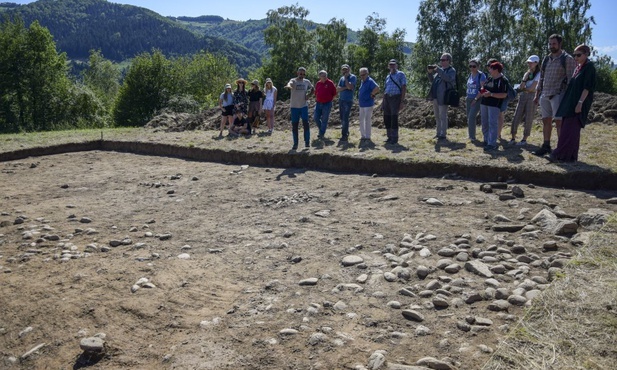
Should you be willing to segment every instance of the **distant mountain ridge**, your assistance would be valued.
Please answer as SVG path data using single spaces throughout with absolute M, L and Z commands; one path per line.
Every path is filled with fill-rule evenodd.
M 67 53 L 70 59 L 88 59 L 90 49 L 99 49 L 107 59 L 119 62 L 134 57 L 143 52 L 150 52 L 154 49 L 160 49 L 165 55 L 180 55 L 193 54 L 201 50 L 225 55 L 243 71 L 261 65 L 261 57 L 259 53 L 248 49 L 239 44 L 220 38 L 206 35 L 201 36 L 187 29 L 180 24 L 147 9 L 134 6 L 117 4 L 103 0 L 40 0 L 26 5 L 0 4 L 2 13 L 11 17 L 20 16 L 28 27 L 35 19 L 43 26 L 49 29 L 55 40 L 58 49 Z

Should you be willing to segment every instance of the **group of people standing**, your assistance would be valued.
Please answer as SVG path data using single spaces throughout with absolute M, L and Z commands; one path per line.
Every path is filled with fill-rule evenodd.
M 549 37 L 549 53 L 540 64 L 538 55 L 531 55 L 526 61 L 528 68 L 516 88 L 519 98 L 511 128 L 509 145 L 525 146 L 530 136 L 537 105 L 540 106 L 543 125 L 543 143 L 534 154 L 541 156 L 549 154 L 550 161 L 577 161 L 580 142 L 580 129 L 586 125 L 594 93 L 596 80 L 594 64 L 589 59 L 592 50 L 586 45 L 578 45 L 572 56 L 562 49 L 562 36 L 554 34 Z M 302 120 L 305 146 L 310 148 L 310 136 L 308 100 L 314 93 L 316 101 L 314 119 L 319 131 L 318 138 L 322 141 L 325 137 L 334 98 L 338 95 L 341 129 L 340 142 L 347 143 L 349 135 L 349 118 L 358 79 L 351 71 L 350 65 L 344 64 L 341 68 L 341 76 L 336 84 L 328 76 L 327 71 L 322 70 L 318 72 L 319 80 L 313 85 L 306 77 L 306 68 L 299 67 L 295 76 L 284 87 L 290 90 L 290 103 L 293 145 L 291 150 L 297 150 L 299 141 L 299 125 Z M 478 59 L 470 59 L 469 64 L 470 72 L 466 82 L 466 107 L 469 141 L 476 141 L 476 119 L 480 113 L 484 148 L 487 153 L 497 150 L 504 122 L 504 116 L 513 87 L 503 73 L 504 65 L 495 59 L 490 59 L 486 65 L 487 73 L 482 72 Z M 266 112 L 268 132 L 272 132 L 274 125 L 274 109 L 277 96 L 277 90 L 268 77 L 264 91 L 260 91 L 258 80 L 253 81 L 248 92 L 244 88 L 247 82 L 242 79 L 236 80 L 237 90 L 232 93 L 229 83 L 220 98 L 219 105 L 222 111 L 221 135 L 227 122 L 232 134 L 251 134 L 251 126 L 262 110 Z M 452 66 L 452 55 L 444 52 L 439 59 L 439 65 L 428 65 L 427 73 L 431 86 L 428 99 L 432 100 L 436 124 L 436 140 L 447 140 L 449 93 L 457 87 L 457 72 Z M 393 59 L 388 62 L 389 72 L 384 83 L 382 109 L 387 139 L 385 144 L 397 144 L 399 137 L 399 113 L 404 105 L 407 88 L 406 74 L 398 70 L 398 62 Z M 370 77 L 368 69 L 364 67 L 359 69 L 360 85 L 358 90 L 359 116 L 361 140 L 360 145 L 371 140 L 372 115 L 375 104 L 375 97 L 380 91 L 380 86 Z M 552 151 L 550 144 L 553 120 L 558 134 L 558 146 Z M 524 118 L 523 138 L 517 143 L 518 127 Z
M 265 110 L 268 133 L 272 134 L 274 127 L 274 110 L 277 97 L 277 89 L 274 87 L 271 79 L 267 77 L 264 90 L 260 90 L 259 81 L 254 79 L 251 83 L 251 88 L 247 91 L 245 87 L 248 82 L 241 78 L 236 81 L 237 88 L 233 92 L 231 84 L 225 84 L 225 91 L 220 95 L 219 102 L 219 107 L 222 112 L 222 116 L 219 136 L 222 136 L 226 125 L 229 124 L 229 133 L 232 135 L 247 135 L 253 133 L 255 129 L 259 124 L 260 114 Z
M 556 33 L 549 37 L 549 53 L 541 63 L 538 55 L 531 55 L 526 61 L 528 68 L 517 88 L 519 99 L 511 126 L 511 136 L 510 145 L 525 146 L 530 135 L 537 104 L 539 105 L 543 124 L 543 143 L 533 154 L 540 156 L 549 155 L 549 161 L 577 162 L 580 143 L 580 131 L 587 123 L 595 89 L 596 77 L 594 64 L 589 59 L 592 50 L 586 45 L 577 46 L 572 56 L 562 49 L 563 38 Z M 467 111 L 469 139 L 475 141 L 476 118 L 480 112 L 485 151 L 498 150 L 497 139 L 501 138 L 504 116 L 507 105 L 508 87 L 510 83 L 503 74 L 503 64 L 492 58 L 487 64 L 488 76 L 479 70 L 480 64 L 475 58 L 469 61 L 470 72 L 467 83 L 466 107 Z M 558 138 L 557 147 L 553 150 L 550 145 L 554 120 Z M 518 127 L 524 116 L 523 139 L 516 142 Z

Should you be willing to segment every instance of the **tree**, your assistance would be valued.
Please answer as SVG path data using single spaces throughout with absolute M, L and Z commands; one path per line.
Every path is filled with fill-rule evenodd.
M 405 64 L 404 51 L 404 43 L 405 31 L 397 28 L 390 36 L 385 30 L 387 22 L 384 18 L 380 18 L 378 13 L 373 13 L 366 17 L 366 24 L 363 29 L 359 32 L 358 45 L 348 45 L 348 57 L 351 64 L 357 69 L 361 67 L 367 67 L 375 80 L 379 81 L 383 81 L 388 73 L 388 61 L 393 58 L 398 60 L 399 68 L 403 68 Z
M 471 43 L 469 39 L 472 29 L 478 26 L 478 21 L 482 18 L 477 5 L 470 0 L 425 0 L 420 5 L 417 18 L 418 26 L 418 36 L 412 57 L 412 66 L 410 78 L 413 82 L 412 91 L 425 95 L 430 87 L 426 73 L 427 65 L 436 64 L 440 56 L 446 52 L 452 54 L 453 64 L 459 75 L 458 80 L 459 84 L 458 89 L 462 92 L 462 86 L 466 79 L 462 78 L 467 70 L 467 63 L 471 56 Z
M 113 112 L 114 122 L 121 126 L 139 126 L 145 124 L 153 117 L 155 113 L 165 107 L 171 94 L 172 82 L 172 63 L 157 49 L 152 53 L 142 53 L 134 59 L 128 71 L 118 95 Z
M 120 87 L 120 71 L 118 67 L 114 65 L 111 61 L 104 58 L 100 51 L 91 50 L 90 54 L 88 67 L 83 73 L 84 85 L 90 89 L 105 108 L 108 117 L 110 116 L 112 108 Z
M 64 53 L 58 54 L 52 36 L 46 28 L 42 27 L 36 22 L 32 23 L 27 30 L 24 26 L 23 20 L 17 19 L 13 22 L 6 18 L 0 27 L 0 108 L 2 125 L 8 131 L 24 130 L 29 131 L 49 130 L 68 123 L 68 109 L 70 82 L 67 75 L 66 58 Z
M 332 18 L 327 25 L 319 27 L 316 30 L 317 37 L 316 58 L 316 62 L 320 69 L 324 69 L 332 76 L 344 62 L 344 54 L 347 37 L 347 28 L 344 20 L 337 20 L 336 18 Z
M 281 7 L 276 10 L 269 10 L 267 13 L 268 27 L 264 32 L 265 41 L 270 49 L 270 59 L 264 65 L 264 77 L 271 77 L 275 86 L 284 86 L 290 78 L 294 76 L 298 67 L 303 66 L 307 66 L 312 61 L 314 53 L 312 44 L 314 36 L 308 29 L 308 23 L 304 20 L 310 12 L 297 4 L 295 5 Z M 284 99 L 289 97 L 289 92 L 284 89 L 279 89 L 279 98 Z

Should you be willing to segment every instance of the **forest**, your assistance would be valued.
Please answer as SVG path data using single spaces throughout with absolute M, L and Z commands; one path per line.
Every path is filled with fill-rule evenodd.
M 380 83 L 386 78 L 388 60 L 397 58 L 401 69 L 407 74 L 410 94 L 424 97 L 427 89 L 426 64 L 433 64 L 443 51 L 452 53 L 456 70 L 467 72 L 467 60 L 495 57 L 504 63 L 508 76 L 523 76 L 526 58 L 531 54 L 546 55 L 548 35 L 560 32 L 564 37 L 564 49 L 571 52 L 577 44 L 590 42 L 595 20 L 586 15 L 590 7 L 590 0 L 451 0 L 426 0 L 421 2 L 417 18 L 418 36 L 411 49 L 403 29 L 386 32 L 387 20 L 375 13 L 367 14 L 365 27 L 358 31 L 350 31 L 344 20 L 333 18 L 325 25 L 309 21 L 309 11 L 297 4 L 269 10 L 266 19 L 242 22 L 227 20 L 215 15 L 173 18 L 163 17 L 147 9 L 100 0 L 41 0 L 27 5 L 0 3 L 0 12 L 3 18 L 0 24 L 0 133 L 90 127 L 141 126 L 163 111 L 196 112 L 215 106 L 225 83 L 231 83 L 239 77 L 264 81 L 267 76 L 280 88 L 293 76 L 298 66 L 306 66 L 310 80 L 314 80 L 319 70 L 333 71 L 333 79 L 342 64 L 348 63 L 355 72 L 361 67 L 368 67 L 373 78 Z M 617 94 L 617 77 L 611 58 L 596 53 L 593 58 L 598 70 L 598 91 Z M 80 61 L 85 66 L 79 74 L 70 73 L 69 61 Z M 231 39 L 208 35 L 214 29 L 228 29 Z M 465 78 L 459 78 L 459 90 L 463 94 Z M 280 89 L 279 99 L 286 99 L 286 91 Z M 243 39 L 243 45 L 235 44 L 232 39 Z

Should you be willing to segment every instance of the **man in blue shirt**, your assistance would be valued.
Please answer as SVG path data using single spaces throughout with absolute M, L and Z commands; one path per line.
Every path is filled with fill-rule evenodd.
M 342 133 L 340 141 L 343 142 L 347 142 L 349 134 L 349 118 L 353 100 L 353 96 L 357 80 L 357 77 L 351 73 L 349 65 L 345 64 L 341 67 L 342 74 L 337 87 L 337 91 L 339 95 L 339 108 Z
M 389 68 L 390 72 L 385 80 L 384 89 L 384 96 L 382 106 L 384 114 L 384 124 L 387 130 L 387 137 L 386 144 L 398 144 L 398 127 L 399 129 L 398 119 L 399 111 L 403 108 L 406 91 L 406 75 L 397 69 L 397 61 L 393 58 L 389 63 Z

